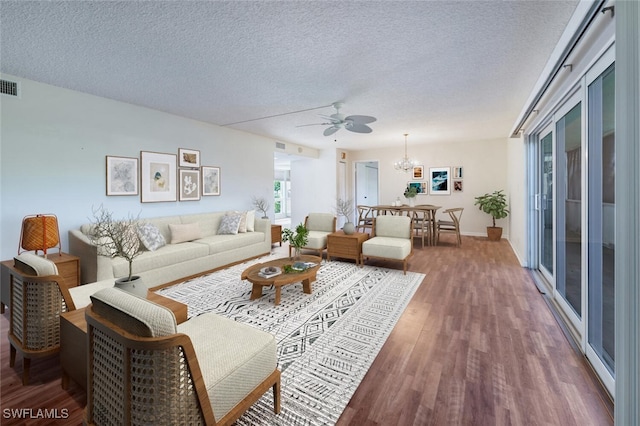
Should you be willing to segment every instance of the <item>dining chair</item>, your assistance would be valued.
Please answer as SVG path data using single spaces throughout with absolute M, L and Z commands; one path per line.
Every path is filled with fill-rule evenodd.
M 414 236 L 421 238 L 421 245 L 424 249 L 425 241 L 425 237 L 427 238 L 427 242 L 430 246 L 432 239 L 431 234 L 432 224 L 431 211 L 424 209 L 416 208 L 412 210 L 411 215 L 413 224 L 413 228 L 415 232 Z
M 439 243 L 440 235 L 442 233 L 452 233 L 456 235 L 457 246 L 461 246 L 460 221 L 463 212 L 463 208 L 452 208 L 445 210 L 442 212 L 448 214 L 451 220 L 437 220 L 437 243 Z
M 363 233 L 366 232 L 366 229 L 372 229 L 373 222 L 374 212 L 371 206 L 361 205 L 357 205 L 358 216 L 358 220 L 357 224 L 356 229 L 359 233 L 361 229 Z

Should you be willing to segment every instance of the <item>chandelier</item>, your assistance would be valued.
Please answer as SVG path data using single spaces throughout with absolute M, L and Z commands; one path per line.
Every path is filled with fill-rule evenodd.
M 405 150 L 404 157 L 400 160 L 395 162 L 393 167 L 397 170 L 401 170 L 405 172 L 412 170 L 416 163 L 415 161 L 408 158 L 407 151 L 407 138 L 408 134 L 404 133 L 405 141 Z

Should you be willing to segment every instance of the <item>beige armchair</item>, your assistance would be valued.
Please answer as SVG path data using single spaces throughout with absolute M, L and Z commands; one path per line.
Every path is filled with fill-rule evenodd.
M 92 295 L 92 303 L 86 311 L 89 357 L 88 371 L 87 406 L 85 410 L 85 424 L 161 424 L 172 425 L 185 424 L 230 425 L 267 391 L 273 388 L 274 412 L 280 412 L 280 373 L 277 367 L 276 343 L 274 337 L 270 334 L 212 313 L 198 316 L 178 325 L 171 310 L 150 301 L 114 288 L 106 288 Z
M 327 236 L 331 233 L 336 232 L 336 218 L 334 215 L 327 213 L 310 213 L 305 219 L 305 227 L 309 230 L 308 241 L 307 245 L 302 249 L 317 251 L 319 257 L 322 257 L 322 253 L 327 247 Z M 292 247 L 289 245 L 289 258 L 291 255 Z
M 377 258 L 385 260 L 397 260 L 403 262 L 403 271 L 406 276 L 407 262 L 413 251 L 412 224 L 412 218 L 408 216 L 402 216 L 382 215 L 376 217 L 373 222 L 372 236 L 362 244 L 361 264 L 367 258 Z
M 16 256 L 14 267 L 10 269 L 9 277 L 10 283 L 10 326 L 8 336 L 10 344 L 10 367 L 14 367 L 17 351 L 22 355 L 23 363 L 23 374 L 22 381 L 23 385 L 27 385 L 29 380 L 31 359 L 56 354 L 60 349 L 60 313 L 76 309 L 62 277 L 58 275 L 56 265 L 48 259 L 26 252 Z

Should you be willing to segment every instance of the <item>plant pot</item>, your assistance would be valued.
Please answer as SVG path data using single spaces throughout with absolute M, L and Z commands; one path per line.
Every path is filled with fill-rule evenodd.
M 502 227 L 487 227 L 487 235 L 489 240 L 492 241 L 500 241 L 502 234 Z
M 148 288 L 144 284 L 142 280 L 139 276 L 132 276 L 132 279 L 129 281 L 126 277 L 117 279 L 115 283 L 114 287 L 141 297 L 146 298 L 147 296 Z
M 354 233 L 355 231 L 355 225 L 351 222 L 346 222 L 343 227 L 342 229 L 343 231 L 346 235 L 350 235 Z
M 415 197 L 409 197 L 407 198 L 408 204 L 410 207 L 414 207 L 415 205 Z

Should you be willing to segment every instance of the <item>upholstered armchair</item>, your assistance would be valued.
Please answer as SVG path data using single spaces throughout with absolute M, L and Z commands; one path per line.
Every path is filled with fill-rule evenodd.
M 85 424 L 163 424 L 170 425 L 185 424 L 230 425 L 269 389 L 273 389 L 274 411 L 280 412 L 280 373 L 277 367 L 276 343 L 274 337 L 270 334 L 212 313 L 200 315 L 178 325 L 172 310 L 116 288 L 106 288 L 92 295 L 92 303 L 86 310 L 89 351 L 87 402 Z
M 60 349 L 60 313 L 76 309 L 62 277 L 58 275 L 57 267 L 52 261 L 25 251 L 14 259 L 15 263 L 9 274 L 10 286 L 10 326 L 8 336 L 10 344 L 10 367 L 14 367 L 17 351 L 22 355 L 23 363 L 23 374 L 22 381 L 23 385 L 27 385 L 29 380 L 31 359 L 56 354 Z
M 402 216 L 382 215 L 374 218 L 373 225 L 372 236 L 362 244 L 361 264 L 367 258 L 377 258 L 385 260 L 395 260 L 403 262 L 403 271 L 406 276 L 407 260 L 413 251 L 412 224 L 412 218 L 408 216 Z
M 310 213 L 305 219 L 305 227 L 309 230 L 308 241 L 307 245 L 302 249 L 317 251 L 319 257 L 322 257 L 322 253 L 327 247 L 327 235 L 336 231 L 336 218 L 334 215 L 327 213 Z M 289 256 L 291 257 L 292 246 L 289 246 Z

